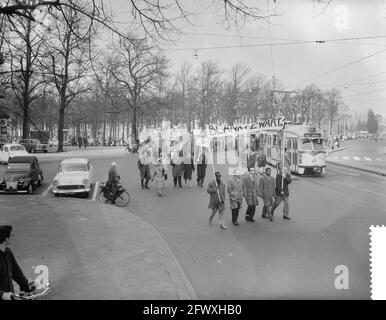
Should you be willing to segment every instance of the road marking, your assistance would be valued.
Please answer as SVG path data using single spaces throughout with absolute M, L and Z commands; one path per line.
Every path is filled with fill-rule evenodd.
M 374 161 L 372 159 L 368 157 L 364 157 L 365 160 L 368 161 Z
M 359 157 L 355 156 L 352 158 L 357 161 L 361 160 Z
M 378 193 L 374 191 L 367 189 L 352 185 L 353 184 L 344 183 L 340 183 L 342 184 L 350 187 L 356 189 L 364 191 L 370 193 L 386 198 L 386 195 L 384 194 Z
M 383 161 L 383 160 L 379 158 L 375 158 L 375 160 L 380 161 L 380 162 Z
M 95 201 L 96 200 L 96 196 L 99 188 L 99 181 L 96 181 L 94 188 L 93 194 L 92 197 L 92 201 Z
M 336 160 L 338 160 L 338 156 L 333 156 L 332 158 Z
M 52 189 L 53 185 L 51 183 L 46 190 L 42 193 L 42 196 L 46 196 L 51 189 Z
M 349 160 L 349 157 L 347 156 L 343 156 L 344 161 L 345 160 Z

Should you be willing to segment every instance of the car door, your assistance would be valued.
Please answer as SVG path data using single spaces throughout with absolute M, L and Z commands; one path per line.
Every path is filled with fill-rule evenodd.
M 9 148 L 5 146 L 2 153 L 2 159 L 1 161 L 7 162 L 9 157 L 8 152 L 9 152 Z
M 88 161 L 88 164 L 87 164 L 89 172 L 89 180 L 91 184 L 94 183 L 94 169 L 90 161 Z
M 4 150 L 4 146 L 3 145 L 0 149 L 0 162 L 5 161 L 3 159 L 4 155 L 4 151 L 2 150 Z

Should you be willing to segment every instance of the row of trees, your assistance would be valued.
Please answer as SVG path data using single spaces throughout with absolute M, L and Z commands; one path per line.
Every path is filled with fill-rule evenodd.
M 275 79 L 268 80 L 262 75 L 252 75 L 249 66 L 237 63 L 229 70 L 221 70 L 215 61 L 205 61 L 197 69 L 185 63 L 176 74 L 170 74 L 169 62 L 153 42 L 158 39 L 162 39 L 172 31 L 177 31 L 165 11 L 168 6 L 162 6 L 159 1 L 147 1 L 145 7 L 139 6 L 137 1 L 131 0 L 133 28 L 137 36 L 129 32 L 122 34 L 112 25 L 103 8 L 103 1 L 90 0 L 42 1 L 29 0 L 0 7 L 2 40 L 1 49 L 7 59 L 0 77 L 1 85 L 8 93 L 9 100 L 6 105 L 17 124 L 22 119 L 23 137 L 27 137 L 31 127 L 57 129 L 59 142 L 58 151 L 63 151 L 63 128 L 68 125 L 75 126 L 80 135 L 81 128 L 91 127 L 94 137 L 102 130 L 104 139 L 106 128 L 126 127 L 126 136 L 130 126 L 133 139 L 138 137 L 138 121 L 156 126 L 164 119 L 169 119 L 174 124 L 185 122 L 190 130 L 197 120 L 202 128 L 209 122 L 217 121 L 229 124 L 281 115 L 294 121 L 311 121 L 321 125 L 323 121 L 329 120 L 330 131 L 336 116 L 347 109 L 343 103 L 338 90 L 323 91 L 313 84 L 291 93 L 283 91 L 283 84 Z M 225 9 L 224 18 L 237 24 L 242 19 L 266 19 L 262 12 L 239 1 L 221 1 Z M 112 31 L 113 40 L 108 48 L 98 46 L 98 36 L 106 29 Z M 186 20 L 186 10 L 178 5 L 180 16 Z M 142 28 L 144 37 L 138 37 L 138 25 Z

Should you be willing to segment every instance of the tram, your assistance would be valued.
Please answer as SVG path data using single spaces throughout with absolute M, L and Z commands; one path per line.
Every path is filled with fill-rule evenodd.
M 283 149 L 282 144 L 284 139 L 284 145 L 285 153 L 284 157 L 285 161 L 285 166 L 290 169 L 292 173 L 297 173 L 301 175 L 310 175 L 315 174 L 322 175 L 326 169 L 326 139 L 323 133 L 314 126 L 304 125 L 296 125 L 286 125 L 285 130 L 270 130 L 257 132 L 251 135 L 251 140 L 256 149 L 265 155 L 268 163 L 274 166 L 281 162 Z

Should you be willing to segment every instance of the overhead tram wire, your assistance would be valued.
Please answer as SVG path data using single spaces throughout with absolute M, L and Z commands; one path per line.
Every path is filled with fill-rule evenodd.
M 307 79 L 292 85 L 286 86 L 286 88 L 293 87 L 295 87 L 306 82 L 309 82 L 313 80 L 327 75 L 337 71 L 343 69 L 347 67 L 365 60 L 374 56 L 382 53 L 386 51 L 386 49 L 383 49 L 366 56 L 359 59 L 354 60 L 348 63 L 341 66 L 339 66 L 333 69 L 323 73 Z
M 258 47 L 275 46 L 298 45 L 303 44 L 311 44 L 315 43 L 320 44 L 324 44 L 333 42 L 340 43 L 342 41 L 353 41 L 375 39 L 383 38 L 386 39 L 386 35 L 382 35 L 378 36 L 358 37 L 348 38 L 344 38 L 321 40 L 293 40 L 287 39 L 289 41 L 272 43 L 272 40 L 268 43 L 247 44 L 243 44 L 223 46 L 202 47 L 176 48 L 164 48 L 163 51 L 178 51 L 211 50 L 229 49 L 238 48 Z M 274 41 L 279 40 L 278 38 Z M 207 35 L 203 33 L 202 35 Z

